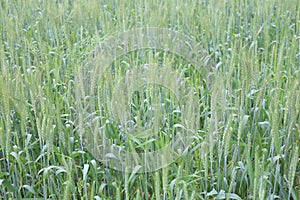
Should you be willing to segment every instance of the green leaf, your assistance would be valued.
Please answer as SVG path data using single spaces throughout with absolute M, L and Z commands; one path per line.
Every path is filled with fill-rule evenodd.
M 218 194 L 218 192 L 214 189 L 208 193 L 207 192 L 207 196 L 214 196 Z
M 87 174 L 89 169 L 89 164 L 84 164 L 83 173 L 83 181 L 86 181 Z
M 23 185 L 22 187 L 28 190 L 30 193 L 35 194 L 35 191 L 31 186 L 27 185 Z

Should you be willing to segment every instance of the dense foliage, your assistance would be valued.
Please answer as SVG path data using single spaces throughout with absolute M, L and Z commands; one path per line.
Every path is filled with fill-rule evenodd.
M 61 199 L 300 199 L 300 167 L 299 163 L 300 121 L 300 1 L 296 0 L 287 1 L 277 0 L 234 0 L 230 1 L 210 0 L 165 1 L 157 0 L 142 1 L 70 0 L 45 1 L 40 0 L 16 1 L 2 0 L 0 4 L 0 196 L 4 199 L 24 198 Z M 110 169 L 93 157 L 82 142 L 79 133 L 75 94 L 76 76 L 78 70 L 88 62 L 98 44 L 114 34 L 137 28 L 150 26 L 169 29 L 181 32 L 195 39 L 208 53 L 215 64 L 212 69 L 218 72 L 216 83 L 222 87 L 215 102 L 211 101 L 211 92 L 201 73 L 188 72 L 188 63 L 182 59 L 160 51 L 151 58 L 164 62 L 172 62 L 180 70 L 185 70 L 190 82 L 199 92 L 201 126 L 198 133 L 194 137 L 189 152 L 165 168 L 150 173 L 122 172 Z M 150 59 L 151 51 L 132 52 L 116 61 L 115 66 L 123 67 L 145 62 Z M 217 122 L 212 129 L 212 103 L 217 104 Z M 144 138 L 141 144 L 135 139 L 131 145 L 138 145 L 138 150 L 143 151 L 147 142 Z

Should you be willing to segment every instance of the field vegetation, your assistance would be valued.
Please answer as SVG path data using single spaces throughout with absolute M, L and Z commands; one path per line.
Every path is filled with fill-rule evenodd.
M 113 0 L 60 0 L 52 1 L 36 0 L 18 1 L 2 0 L 0 4 L 0 196 L 4 199 L 120 199 L 187 199 L 300 199 L 300 167 L 299 163 L 300 123 L 300 1 L 296 0 L 285 1 L 279 0 L 201 0 L 171 1 L 151 0 L 147 1 Z M 207 77 L 180 56 L 161 51 L 143 50 L 130 52 L 116 60 L 113 65 L 116 74 L 123 75 L 127 68 L 149 62 L 163 63 L 176 66 L 176 70 L 184 72 L 186 80 L 199 92 L 199 130 L 195 133 L 188 152 L 169 165 L 152 172 L 139 173 L 138 169 L 128 172 L 111 169 L 97 159 L 86 147 L 80 135 L 80 119 L 77 107 L 76 88 L 78 84 L 76 77 L 80 77 L 80 69 L 90 62 L 98 45 L 102 42 L 116 34 L 143 27 L 165 28 L 179 32 L 193 38 L 208 54 L 213 64 L 209 69 L 214 75 L 214 84 L 219 85 L 217 95 L 213 96 Z M 158 136 L 138 138 L 130 137 L 130 148 L 140 152 L 163 147 L 166 141 L 171 140 L 166 127 Z M 151 97 L 154 93 L 138 96 L 135 110 L 138 114 L 147 112 L 148 107 L 142 107 L 138 102 Z M 118 145 L 124 145 L 116 125 L 111 124 L 111 135 Z M 155 90 L 155 86 L 149 86 L 145 91 Z M 174 106 L 181 104 L 173 99 Z M 141 115 L 142 125 L 145 118 Z M 180 120 L 175 123 L 180 126 Z

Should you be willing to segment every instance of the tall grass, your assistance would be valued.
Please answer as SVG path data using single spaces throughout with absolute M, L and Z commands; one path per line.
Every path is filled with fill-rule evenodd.
M 11 1 L 5 0 L 0 2 L 0 180 L 0 194 L 3 199 L 38 198 L 51 199 L 277 199 L 300 199 L 300 175 L 299 154 L 300 132 L 300 4 L 298 0 L 284 1 L 279 0 L 253 1 L 240 0 L 230 1 L 209 0 L 165 1 L 152 0 L 146 1 L 103 1 L 99 0 L 53 1 Z M 123 173 L 109 168 L 92 156 L 80 138 L 75 93 L 75 77 L 79 69 L 90 60 L 97 45 L 115 33 L 147 26 L 176 30 L 195 38 L 208 53 L 215 64 L 211 70 L 215 72 L 215 84 L 219 85 L 217 93 L 212 94 L 209 88 L 208 78 L 192 70 L 186 77 L 199 92 L 201 126 L 195 135 L 189 153 L 167 166 L 154 172 L 145 173 L 129 172 Z M 153 57 L 146 51 L 130 53 L 114 63 L 121 75 L 125 63 L 128 67 L 141 64 L 152 59 L 167 63 L 171 62 L 179 70 L 185 70 L 189 64 L 182 59 L 160 51 Z M 153 145 L 144 138 L 136 150 L 147 151 L 156 145 L 160 145 L 166 136 L 160 135 L 160 143 Z

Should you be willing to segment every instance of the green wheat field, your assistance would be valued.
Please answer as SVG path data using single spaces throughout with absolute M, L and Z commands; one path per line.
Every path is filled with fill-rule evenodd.
M 29 0 L 25 1 L 11 0 L 1 0 L 0 6 L 0 199 L 70 199 L 155 200 L 241 199 L 300 199 L 300 62 L 300 1 L 296 0 L 139 0 Z M 215 74 L 213 80 L 218 90 L 212 91 L 206 75 L 179 56 L 164 51 L 147 49 L 130 52 L 114 61 L 111 68 L 115 76 L 123 76 L 126 70 L 150 62 L 171 65 L 176 70 L 183 73 L 186 81 L 199 93 L 199 107 L 195 110 L 199 115 L 199 125 L 186 152 L 172 163 L 152 172 L 140 173 L 138 168 L 129 172 L 123 172 L 108 167 L 90 152 L 83 141 L 80 130 L 89 131 L 78 122 L 83 121 L 77 108 L 76 90 L 81 69 L 93 60 L 95 50 L 100 43 L 116 34 L 143 27 L 155 27 L 177 31 L 194 39 L 208 55 L 212 64 L 208 69 Z M 107 129 L 108 138 L 131 151 L 148 152 L 161 148 L 177 134 L 175 127 L 181 127 L 180 114 L 171 109 L 165 111 L 164 121 L 155 120 L 163 125 L 158 134 L 146 137 L 127 135 L 109 117 L 109 113 L 116 110 L 105 110 L 94 116 L 103 119 L 100 124 Z M 156 103 L 174 108 L 181 103 L 172 98 L 171 92 L 161 87 L 147 86 L 140 95 L 135 93 L 132 101 L 134 119 L 144 127 L 150 115 L 150 106 L 140 102 L 150 102 L 155 89 L 164 95 L 164 100 Z M 100 101 L 95 106 L 102 110 Z

